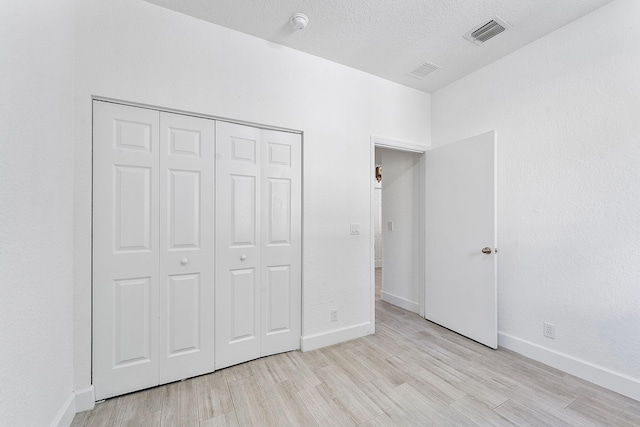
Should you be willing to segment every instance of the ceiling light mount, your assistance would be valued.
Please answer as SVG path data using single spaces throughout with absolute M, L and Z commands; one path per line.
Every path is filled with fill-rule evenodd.
M 291 16 L 291 17 L 289 21 L 293 28 L 297 30 L 301 30 L 305 29 L 307 25 L 309 20 L 307 16 L 305 14 L 301 13 L 296 13 Z

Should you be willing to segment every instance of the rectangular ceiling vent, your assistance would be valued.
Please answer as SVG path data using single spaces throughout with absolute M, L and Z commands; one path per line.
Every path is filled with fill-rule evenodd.
M 417 79 L 421 79 L 425 77 L 429 74 L 435 71 L 441 67 L 432 63 L 425 62 L 419 66 L 415 69 L 407 74 L 409 76 Z
M 510 24 L 496 16 L 494 16 L 491 20 L 477 26 L 473 29 L 466 33 L 463 37 L 468 40 L 478 45 L 483 43 L 512 27 Z

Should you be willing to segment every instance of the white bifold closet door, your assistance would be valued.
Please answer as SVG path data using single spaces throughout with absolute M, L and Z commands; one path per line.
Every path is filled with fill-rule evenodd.
M 292 133 L 272 131 L 218 121 L 216 130 L 216 241 L 215 340 L 215 365 L 217 369 L 268 355 L 300 348 L 301 306 L 301 135 Z
M 214 251 L 214 171 L 213 166 L 215 122 L 211 120 L 161 112 L 160 120 L 160 302 L 161 313 L 159 334 L 160 360 L 159 383 L 166 383 L 213 371 L 213 351 Z
M 93 165 L 93 381 L 97 400 L 213 371 L 213 271 L 214 181 L 213 162 L 215 121 L 104 102 L 94 101 Z

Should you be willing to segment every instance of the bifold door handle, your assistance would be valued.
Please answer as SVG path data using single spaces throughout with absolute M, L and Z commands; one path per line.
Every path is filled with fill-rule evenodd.
M 181 265 L 185 265 L 188 264 L 189 260 L 186 258 L 182 258 L 184 259 L 181 259 L 180 263 Z
M 245 256 L 244 254 L 240 256 L 240 260 L 242 261 L 246 260 L 247 256 L 246 258 L 246 254 Z
M 491 248 L 487 247 L 484 248 L 480 251 L 485 254 L 491 254 L 492 252 Z

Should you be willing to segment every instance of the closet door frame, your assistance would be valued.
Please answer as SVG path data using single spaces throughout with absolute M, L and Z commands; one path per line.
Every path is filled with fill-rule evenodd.
M 296 129 L 273 126 L 257 123 L 231 119 L 223 117 L 190 112 L 176 109 L 155 106 L 100 96 L 92 96 L 92 110 L 97 100 L 101 103 L 132 107 L 150 111 L 159 116 L 163 113 L 170 113 L 211 120 L 220 121 L 249 126 L 265 131 L 275 131 L 296 134 L 300 136 L 300 226 L 300 242 L 299 246 L 300 264 L 300 309 L 299 326 L 300 336 L 298 348 L 301 348 L 301 341 L 304 334 L 304 285 L 302 273 L 302 255 L 304 248 L 304 238 L 302 225 L 303 221 L 304 176 L 304 132 Z M 91 196 L 91 227 L 92 231 L 91 246 L 91 256 L 90 267 L 92 272 L 91 277 L 91 285 L 92 299 L 91 316 L 93 324 L 91 330 L 92 344 L 95 340 L 96 326 L 95 314 L 96 272 L 95 264 L 96 252 L 96 231 L 95 211 L 100 208 L 100 203 L 96 201 L 96 187 L 92 185 Z M 158 385 L 148 381 L 145 386 L 125 391 L 119 390 L 113 390 L 106 393 L 96 393 L 96 400 Z M 157 317 L 160 304 L 158 294 L 159 281 L 162 279 L 157 271 L 154 276 L 156 296 L 152 297 L 156 302 L 154 312 L 150 313 L 150 317 Z M 97 374 L 95 364 L 100 355 L 96 353 L 96 348 L 93 343 L 91 347 L 92 373 L 92 384 L 95 384 Z M 95 130 L 95 121 L 92 127 L 92 158 L 91 171 L 92 179 L 95 180 L 96 167 L 95 163 L 96 149 L 93 137 Z M 151 207 L 157 225 L 160 226 L 159 207 L 157 202 L 155 207 Z M 159 348 L 153 351 L 154 366 L 159 370 Z M 153 185 L 158 186 L 159 180 L 159 168 L 153 171 L 155 180 Z M 159 322 L 150 332 L 158 338 L 159 329 Z M 154 242 L 156 248 L 160 250 L 160 242 Z M 215 159 L 212 168 L 213 173 L 215 177 Z M 159 139 L 158 130 L 154 137 Z M 214 216 L 216 210 L 214 200 Z M 160 373 L 158 379 L 161 380 Z

